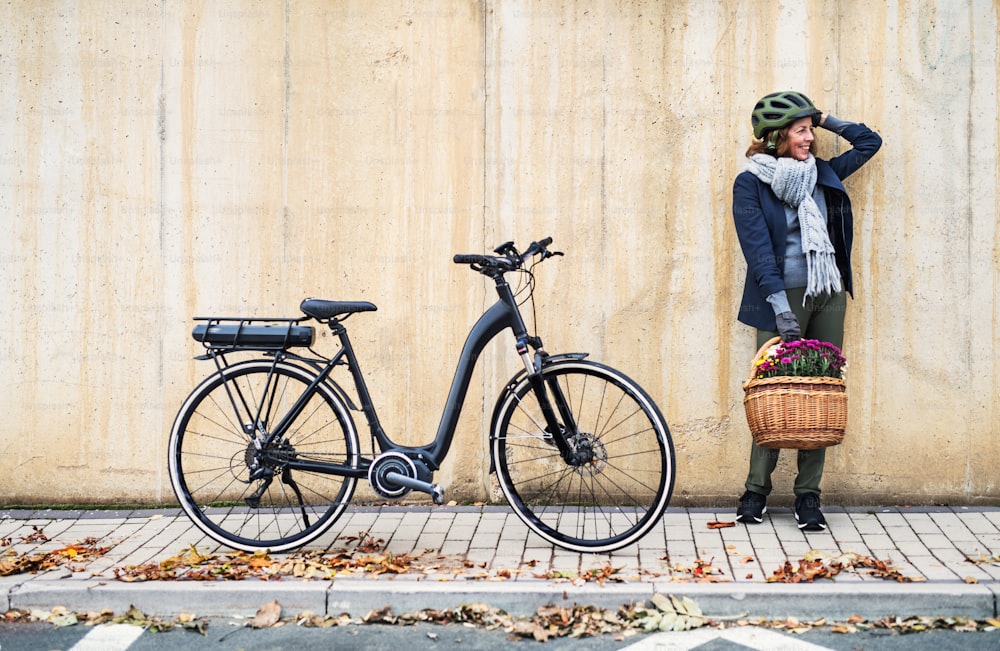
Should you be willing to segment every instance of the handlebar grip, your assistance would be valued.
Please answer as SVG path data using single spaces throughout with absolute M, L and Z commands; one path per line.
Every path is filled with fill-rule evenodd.
M 551 237 L 546 237 L 539 241 L 532 242 L 527 249 L 521 256 L 522 261 L 526 261 L 533 256 L 546 250 L 546 249 L 553 241 Z
M 455 254 L 452 261 L 457 264 L 482 264 L 488 260 L 487 256 L 476 254 Z

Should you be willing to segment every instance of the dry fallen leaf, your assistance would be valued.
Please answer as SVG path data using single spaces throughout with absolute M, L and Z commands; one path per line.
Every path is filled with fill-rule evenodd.
M 927 581 L 923 576 L 905 576 L 889 562 L 849 552 L 836 557 L 818 550 L 810 550 L 794 567 L 790 560 L 786 560 L 783 566 L 774 571 L 772 576 L 767 578 L 768 582 L 798 583 L 805 582 L 812 582 L 818 579 L 832 579 L 843 570 L 865 570 L 872 576 L 902 583 Z
M 272 601 L 260 607 L 252 621 L 249 624 L 251 628 L 259 629 L 272 627 L 280 621 L 281 613 L 281 605 L 275 600 Z
M 59 549 L 43 552 L 32 552 L 18 553 L 9 548 L 0 560 L 0 577 L 14 574 L 43 572 L 59 568 L 65 568 L 72 572 L 84 571 L 85 566 L 80 564 L 81 561 L 88 561 L 101 557 L 110 550 L 112 546 L 98 547 L 98 538 L 89 537 L 70 545 Z M 35 527 L 35 532 L 24 538 L 24 542 L 34 538 L 31 542 L 48 541 L 39 527 Z

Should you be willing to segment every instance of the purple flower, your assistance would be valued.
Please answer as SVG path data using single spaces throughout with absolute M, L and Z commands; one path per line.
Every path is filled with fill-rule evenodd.
M 756 377 L 763 378 L 785 375 L 805 377 L 821 376 L 834 377 L 841 377 L 847 360 L 840 354 L 840 349 L 832 344 L 812 339 L 805 339 L 791 342 L 780 342 L 769 349 L 763 358 L 756 365 Z

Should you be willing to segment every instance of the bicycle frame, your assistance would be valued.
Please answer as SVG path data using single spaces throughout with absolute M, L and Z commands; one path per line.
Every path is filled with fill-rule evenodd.
M 348 347 L 349 360 L 355 385 L 371 430 L 382 452 L 393 450 L 413 454 L 434 470 L 438 469 L 450 450 L 464 403 L 480 353 L 490 341 L 508 327 L 514 330 L 516 336 L 525 329 L 522 317 L 513 302 L 509 287 L 504 286 L 509 300 L 501 299 L 484 312 L 469 332 L 459 358 L 435 437 L 431 443 L 420 446 L 402 446 L 391 440 L 384 430 L 378 418 L 360 370 L 353 359 L 353 351 Z M 347 335 L 345 331 L 341 336 L 345 340 Z
M 529 346 L 540 352 L 541 342 L 528 336 L 526 327 L 512 291 L 501 273 L 494 277 L 499 300 L 483 313 L 470 331 L 463 346 L 437 431 L 431 443 L 420 446 L 403 446 L 393 441 L 385 431 L 380 421 L 345 326 L 337 320 L 331 320 L 330 327 L 341 343 L 340 350 L 325 364 L 286 354 L 284 357 L 307 362 L 319 371 L 314 381 L 303 393 L 261 444 L 265 446 L 282 436 L 296 419 L 320 384 L 329 381 L 343 396 L 343 390 L 328 378 L 336 365 L 345 364 L 350 372 L 361 408 L 379 452 L 399 452 L 420 461 L 433 471 L 438 470 L 449 452 L 478 358 L 487 344 L 505 329 L 511 329 L 515 337 L 517 351 L 529 376 L 538 378 L 534 388 L 543 406 L 550 432 L 563 431 L 556 420 L 540 378 L 541 357 L 535 362 L 529 353 Z M 289 460 L 286 465 L 291 469 L 365 478 L 371 459 L 363 459 L 358 468 L 301 460 Z M 565 454 L 569 447 L 563 436 L 556 436 L 556 445 Z M 562 414 L 568 430 L 572 430 L 567 414 Z M 425 489 L 423 484 L 410 487 Z M 275 363 L 283 357 L 278 355 Z

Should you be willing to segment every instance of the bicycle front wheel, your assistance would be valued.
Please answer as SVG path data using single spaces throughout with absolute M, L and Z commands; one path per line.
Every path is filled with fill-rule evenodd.
M 557 448 L 527 377 L 501 396 L 492 427 L 491 446 L 500 488 L 516 513 L 531 530 L 555 545 L 578 552 L 609 552 L 636 542 L 656 525 L 668 505 L 673 488 L 675 457 L 668 427 L 652 399 L 636 383 L 615 369 L 587 360 L 560 360 L 544 367 L 541 375 L 567 441 L 587 461 L 567 462 Z
M 306 461 L 357 467 L 359 446 L 355 425 L 342 399 L 325 384 L 321 384 L 283 436 L 262 447 L 260 443 L 305 392 L 316 376 L 299 366 L 265 360 L 252 360 L 222 369 L 202 382 L 182 405 L 173 425 L 169 442 L 169 472 L 173 489 L 184 511 L 202 531 L 216 541 L 237 549 L 282 551 L 301 546 L 321 535 L 342 514 L 354 492 L 356 478 L 289 468 L 291 461 Z

